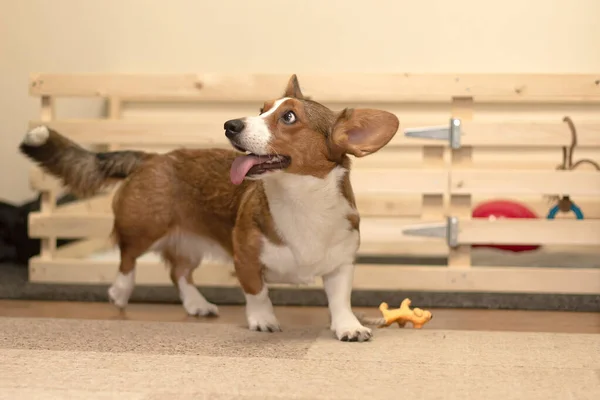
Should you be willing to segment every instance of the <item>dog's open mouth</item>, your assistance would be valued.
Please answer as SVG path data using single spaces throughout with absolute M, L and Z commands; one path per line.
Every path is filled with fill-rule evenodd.
M 255 176 L 270 172 L 287 168 L 291 162 L 291 158 L 288 156 L 268 154 L 270 155 L 258 155 L 250 153 L 245 155 L 239 156 L 233 161 L 230 172 L 230 178 L 232 183 L 237 185 L 241 183 L 246 176 Z

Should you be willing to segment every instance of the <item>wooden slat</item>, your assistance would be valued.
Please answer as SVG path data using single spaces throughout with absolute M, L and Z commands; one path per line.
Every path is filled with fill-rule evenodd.
M 122 118 L 122 102 L 120 98 L 116 97 L 112 97 L 108 99 L 108 120 L 118 120 Z M 120 149 L 120 144 L 116 143 L 109 142 L 107 147 L 109 151 L 116 151 Z
M 426 266 L 401 266 L 361 265 L 356 268 L 354 279 L 354 290 L 384 290 L 469 292 L 558 293 L 600 294 L 600 270 L 588 269 L 572 269 L 489 267 L 454 268 Z
M 382 217 L 391 218 L 404 217 L 417 218 L 421 215 L 427 219 L 432 219 L 431 216 L 437 214 L 438 217 L 443 214 L 443 208 L 437 213 L 423 214 L 423 205 L 419 194 L 404 195 L 390 194 L 371 194 L 367 192 L 360 192 L 356 194 L 357 204 L 362 217 Z M 87 200 L 80 200 L 58 206 L 53 213 L 58 214 L 92 212 L 111 212 L 111 205 L 112 193 L 99 195 Z M 529 197 L 515 199 L 528 207 L 540 217 L 545 217 L 553 205 L 549 200 Z M 593 198 L 578 198 L 575 203 L 583 210 L 586 218 L 595 219 L 600 219 L 600 202 Z M 561 214 L 555 218 L 574 218 L 573 213 Z M 475 206 L 488 199 L 482 199 L 483 196 L 479 196 L 473 202 Z
M 114 247 L 113 241 L 108 238 L 98 238 L 94 239 L 86 239 L 66 244 L 58 248 L 55 253 L 55 258 L 84 258 L 96 252 L 106 251 Z
M 436 222 L 443 223 L 443 219 L 436 221 L 430 221 L 422 219 L 396 218 L 374 218 L 361 218 L 360 226 L 361 236 L 361 242 L 364 244 L 374 243 L 375 244 L 388 244 L 392 247 L 401 242 L 431 242 L 433 243 L 441 241 L 433 238 L 424 238 L 413 236 L 403 234 L 403 230 L 418 224 L 425 223 L 423 224 Z
M 37 238 L 53 235 L 60 238 L 104 238 L 109 236 L 112 231 L 114 218 L 111 213 L 91 213 L 45 215 L 40 213 L 30 213 L 29 218 L 29 237 Z M 377 253 L 398 254 L 398 243 L 440 243 L 440 240 L 403 235 L 402 231 L 406 227 L 425 222 L 419 219 L 393 218 L 361 218 L 361 240 L 365 251 L 377 251 Z
M 461 145 L 466 146 L 511 147 L 558 147 L 571 145 L 571 134 L 567 125 L 560 120 L 555 122 L 481 122 L 463 121 L 461 129 Z M 600 146 L 600 121 L 576 122 L 578 138 L 578 147 L 595 147 Z
M 402 169 L 380 168 L 373 168 L 371 169 L 358 169 L 352 171 L 350 177 L 354 191 L 358 194 L 435 194 L 446 193 L 448 185 L 448 172 L 443 169 Z
M 118 120 L 100 119 L 74 119 L 56 120 L 48 123 L 37 120 L 29 121 L 29 129 L 43 124 L 56 131 L 83 145 L 105 145 L 109 143 L 115 143 L 125 146 L 135 146 L 143 143 L 147 144 L 168 146 L 221 147 L 232 148 L 225 136 L 223 129 L 224 120 L 221 116 L 207 115 L 196 121 L 183 121 L 179 119 L 160 120 L 138 119 L 122 119 Z M 385 149 L 400 147 L 404 148 L 408 147 L 415 148 L 433 145 L 429 139 L 408 138 L 399 130 L 393 139 L 386 145 Z M 406 121 L 402 120 L 402 129 L 419 127 L 428 125 L 431 121 Z M 432 143 L 438 146 L 447 146 L 444 142 Z
M 220 147 L 231 148 L 230 142 L 225 137 L 223 128 L 224 118 L 209 115 L 197 121 L 165 120 L 110 120 L 106 119 L 58 120 L 47 123 L 37 120 L 30 121 L 29 125 L 30 129 L 43 124 L 80 144 L 87 145 L 104 145 L 110 143 L 115 143 L 125 146 L 135 146 L 143 143 L 147 144 L 169 146 Z M 385 148 L 396 147 L 418 147 L 432 145 L 430 141 L 418 139 L 406 138 L 400 131 Z M 402 121 L 403 128 L 418 127 L 424 125 L 426 121 Z M 445 145 L 441 141 L 438 145 Z
M 143 144 L 184 146 L 209 147 L 214 146 L 232 148 L 224 134 L 223 127 L 224 121 L 202 121 L 196 122 L 174 121 L 158 121 L 104 120 L 60 120 L 44 124 L 78 143 L 86 145 L 95 145 L 116 144 L 126 146 L 133 146 Z M 31 128 L 41 125 L 42 121 L 31 121 L 29 125 Z
M 56 209 L 57 191 L 58 190 L 51 189 L 40 192 L 40 212 L 44 214 L 50 214 Z M 54 98 L 50 96 L 41 96 L 41 103 L 40 116 L 42 121 L 49 122 L 55 119 L 56 113 L 56 103 Z M 57 241 L 55 236 L 49 235 L 40 239 L 40 255 L 44 258 L 52 258 L 57 248 Z
M 142 143 L 163 146 L 223 147 L 231 148 L 230 142 L 226 139 L 223 129 L 224 120 L 221 116 L 207 115 L 196 121 L 183 121 L 179 119 L 158 120 L 140 119 L 122 119 L 118 120 L 102 119 L 72 119 L 58 120 L 47 123 L 37 120 L 29 121 L 29 129 L 43 124 L 80 144 L 87 145 L 105 145 L 109 143 L 114 143 L 124 146 L 136 146 Z M 400 129 L 393 139 L 386 145 L 385 150 L 392 148 L 416 148 L 432 145 L 431 140 L 405 137 Z M 419 127 L 429 125 L 431 121 L 408 121 L 402 120 L 402 129 Z M 439 146 L 446 146 L 445 142 L 432 143 Z
M 520 244 L 563 245 L 577 245 L 600 246 L 600 220 L 558 220 L 536 219 L 498 219 L 494 220 L 482 219 L 474 219 L 465 221 L 459 221 L 459 229 L 458 242 L 464 244 Z
M 412 194 L 431 193 L 435 194 L 447 192 L 448 173 L 442 170 L 401 169 L 380 168 L 362 168 L 351 171 L 351 181 L 356 195 L 364 198 L 368 195 L 393 195 Z M 30 175 L 30 180 L 31 186 L 37 190 L 57 190 L 62 187 L 60 181 L 46 174 L 38 168 L 34 168 Z
M 46 123 L 36 120 L 29 122 L 30 128 L 44 124 L 79 143 L 89 145 L 103 145 L 109 143 L 115 143 L 126 146 L 138 145 L 144 143 L 163 145 L 206 147 L 216 146 L 230 148 L 230 144 L 223 133 L 223 119 L 208 116 L 199 121 L 163 120 L 159 121 L 145 120 L 113 120 L 101 119 L 79 120 L 59 120 Z M 567 125 L 561 122 L 544 123 L 540 122 L 523 123 L 509 122 L 476 122 L 464 121 L 462 127 L 461 141 L 463 146 L 556 148 L 570 145 L 571 137 Z M 385 148 L 399 147 L 448 146 L 444 141 L 434 141 L 403 136 L 403 129 L 432 126 L 431 121 L 402 121 L 401 129 Z M 600 147 L 600 122 L 592 122 L 578 123 L 578 147 Z M 442 122 L 439 126 L 446 126 Z
M 457 193 L 449 190 L 449 214 L 462 220 L 469 220 L 472 215 L 472 195 L 469 193 Z M 460 245 L 450 248 L 448 263 L 449 268 L 457 268 L 463 269 L 471 267 L 471 246 L 464 246 Z M 450 166 L 451 172 L 458 169 L 468 168 L 472 166 L 472 157 L 473 149 L 468 146 L 464 146 L 457 149 L 450 149 Z M 463 97 L 461 98 L 454 98 L 452 104 L 452 117 L 461 119 L 466 122 L 471 121 L 473 117 L 473 111 L 474 101 L 473 97 Z
M 473 292 L 548 293 L 583 294 L 600 294 L 600 269 L 492 267 L 474 267 L 467 269 L 452 269 L 445 267 L 378 265 L 358 265 L 355 272 L 354 283 L 354 290 L 383 290 Z M 68 259 L 43 260 L 35 256 L 30 262 L 29 275 L 32 282 L 45 283 L 112 284 L 117 272 L 117 260 L 84 260 L 76 258 Z M 194 280 L 199 286 L 239 287 L 237 280 L 231 273 L 231 265 L 206 264 L 195 270 Z M 164 266 L 160 262 L 139 261 L 136 270 L 136 285 L 172 285 Z M 291 289 L 318 288 L 322 286 L 318 280 L 315 284 L 301 287 L 278 285 Z
M 394 194 L 375 195 L 367 193 L 356 193 L 356 199 L 357 207 L 362 217 L 374 216 L 375 217 L 407 217 L 418 218 L 422 213 L 422 203 L 418 195 L 414 196 L 401 196 Z M 437 216 L 443 215 L 440 211 Z M 600 214 L 600 205 L 598 209 Z M 439 196 L 442 197 L 441 193 Z
M 362 216 L 416 217 L 421 214 L 421 206 L 416 193 L 412 199 L 406 195 L 400 195 L 393 193 L 382 193 L 376 194 L 361 190 L 355 193 L 358 207 Z M 111 205 L 112 193 L 100 194 L 90 199 L 74 201 L 57 207 L 55 213 L 59 214 L 68 213 L 97 212 L 111 212 Z M 39 168 L 35 167 L 30 174 L 30 181 L 32 189 L 41 191 L 48 190 L 55 190 L 59 191 L 63 188 L 58 180 L 42 172 Z M 600 206 L 593 209 L 594 213 L 600 215 Z M 586 205 L 581 203 L 582 207 Z
M 445 244 L 441 241 L 429 238 L 421 238 L 413 236 L 404 236 L 402 230 L 408 226 L 412 226 L 422 221 L 417 219 L 395 218 L 363 218 L 361 222 L 361 246 L 359 254 L 374 255 L 401 255 L 405 256 L 414 255 L 433 255 L 444 256 L 447 252 Z M 42 238 L 51 235 L 61 238 L 107 238 L 112 231 L 114 218 L 110 213 L 84 213 L 76 214 L 44 215 L 37 213 L 31 213 L 29 217 L 29 235 L 34 238 L 38 237 Z
M 438 194 L 426 194 L 422 195 L 421 212 L 421 217 L 425 219 L 435 219 L 439 220 L 443 219 L 445 209 L 445 205 L 447 190 L 446 190 Z M 446 168 L 446 161 L 445 156 L 447 149 L 441 146 L 428 146 L 422 148 L 422 162 L 423 168 L 438 169 L 442 169 Z
M 114 218 L 112 214 L 106 213 L 97 213 L 59 214 L 47 215 L 39 213 L 29 213 L 29 236 L 33 238 L 41 238 L 53 235 L 60 238 L 68 239 L 87 238 L 85 237 L 98 238 L 108 237 L 112 230 Z
M 101 194 L 85 200 L 78 200 L 57 206 L 54 215 L 71 214 L 78 214 L 91 212 L 94 213 L 112 213 L 112 200 L 113 196 L 112 192 L 107 194 Z
M 457 194 L 475 194 L 538 195 L 564 195 L 600 196 L 600 172 L 594 171 L 564 171 L 560 170 L 550 171 L 504 170 L 454 170 L 450 177 L 450 191 Z
M 412 74 L 408 73 L 386 74 L 369 74 L 341 73 L 337 74 L 300 74 L 299 79 L 305 93 L 321 102 L 450 102 L 453 97 L 472 97 L 478 102 L 600 102 L 600 75 L 570 74 Z M 35 95 L 102 97 L 116 96 L 127 99 L 167 99 L 185 101 L 265 101 L 280 96 L 291 74 L 257 74 L 251 75 L 199 74 L 36 74 L 30 77 L 30 94 Z

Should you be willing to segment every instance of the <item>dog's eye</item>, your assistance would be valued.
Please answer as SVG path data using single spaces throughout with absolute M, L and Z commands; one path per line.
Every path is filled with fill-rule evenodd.
M 263 114 L 264 110 L 264 108 L 260 108 L 259 113 L 259 115 Z
M 291 111 L 287 111 L 287 112 L 283 114 L 282 119 L 284 123 L 290 125 L 296 122 L 296 117 L 295 113 Z

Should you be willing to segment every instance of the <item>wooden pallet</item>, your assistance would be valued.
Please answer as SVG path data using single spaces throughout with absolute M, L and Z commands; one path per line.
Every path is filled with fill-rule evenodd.
M 600 171 L 584 166 L 574 171 L 557 170 L 563 147 L 571 145 L 571 133 L 562 117 L 571 116 L 578 132 L 578 146 L 574 156 L 600 160 L 600 75 L 489 75 L 339 74 L 299 76 L 305 94 L 333 108 L 364 105 L 387 109 L 399 115 L 402 129 L 383 151 L 354 162 L 351 178 L 361 214 L 362 255 L 385 257 L 445 257 L 448 261 L 446 267 L 381 263 L 357 266 L 355 289 L 600 294 L 600 268 L 485 266 L 472 265 L 473 244 L 541 244 L 546 255 L 565 250 L 576 256 L 600 257 Z M 222 132 L 223 121 L 232 117 L 256 114 L 264 101 L 280 96 L 289 75 L 78 75 L 39 74 L 31 77 L 30 93 L 41 98 L 41 119 L 30 122 L 31 127 L 44 123 L 80 143 L 108 149 L 138 148 L 165 151 L 174 147 L 230 147 Z M 42 211 L 30 215 L 30 236 L 42 239 L 41 255 L 30 260 L 30 281 L 49 283 L 110 283 L 117 272 L 117 258 L 91 256 L 109 248 L 106 240 L 114 220 L 110 209 L 111 191 L 87 200 L 56 207 L 56 197 L 62 189 L 55 180 L 33 167 L 30 184 L 42 194 Z M 474 205 L 494 198 L 511 198 L 526 204 L 541 217 L 537 220 L 484 220 L 471 218 Z M 64 97 L 101 98 L 107 102 L 107 114 L 98 119 L 56 119 L 56 100 Z M 230 266 L 207 264 L 196 270 L 199 285 L 238 286 Z M 545 196 L 569 194 L 585 212 L 584 221 L 565 214 L 551 221 L 545 218 L 551 205 Z M 159 259 L 140 260 L 136 281 L 141 285 L 171 283 Z M 460 122 L 459 143 L 452 147 L 452 141 L 414 137 L 415 132 L 432 126 L 449 134 L 451 118 Z M 81 241 L 56 249 L 56 238 L 77 238 Z M 420 237 L 425 227 L 433 237 Z

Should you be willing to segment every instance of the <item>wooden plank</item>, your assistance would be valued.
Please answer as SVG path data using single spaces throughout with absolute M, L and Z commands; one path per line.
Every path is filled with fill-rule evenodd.
M 594 74 L 413 74 L 409 73 L 379 74 L 336 73 L 332 74 L 300 74 L 299 79 L 305 94 L 321 102 L 450 102 L 453 97 L 472 97 L 479 102 L 600 102 L 600 75 Z M 63 96 L 106 97 L 116 96 L 126 99 L 148 100 L 167 99 L 178 101 L 236 102 L 263 101 L 279 97 L 291 74 L 254 74 L 250 75 L 204 74 L 182 74 L 33 74 L 30 79 L 30 94 L 37 96 L 48 95 Z
M 103 238 L 97 239 L 86 239 L 71 243 L 66 244 L 58 248 L 55 253 L 55 258 L 84 258 L 96 252 L 105 251 L 114 247 L 114 243 L 109 239 Z
M 40 192 L 40 213 L 51 215 L 56 207 L 56 198 L 58 190 L 51 188 L 47 190 Z M 47 122 L 52 121 L 55 117 L 56 112 L 55 99 L 50 96 L 41 96 L 41 106 L 40 113 L 42 121 Z M 57 238 L 50 235 L 40 239 L 40 255 L 44 258 L 52 258 L 57 248 Z
M 403 230 L 409 227 L 414 227 L 415 225 L 433 223 L 444 223 L 444 219 L 435 220 L 400 218 L 382 218 L 368 217 L 366 218 L 361 218 L 360 226 L 361 238 L 361 249 L 363 245 L 373 244 L 382 245 L 387 244 L 391 250 L 396 245 L 401 242 L 410 243 L 412 242 L 439 243 L 441 239 L 427 238 L 403 234 Z
M 414 192 L 401 194 L 395 193 L 373 193 L 362 189 L 357 191 L 355 187 L 358 208 L 362 216 L 416 217 L 422 214 L 421 194 L 416 190 Z M 526 186 L 524 190 L 528 193 L 515 193 L 515 200 L 519 201 L 531 208 L 540 216 L 545 216 L 553 205 L 547 200 L 542 198 L 539 191 L 532 190 Z M 96 198 L 81 202 L 66 204 L 56 208 L 55 212 L 76 212 L 86 210 L 99 212 L 102 208 L 110 212 L 110 194 L 100 194 L 98 198 L 103 197 L 96 205 Z M 33 189 L 42 191 L 49 190 L 62 190 L 60 182 L 54 178 L 44 173 L 35 166 L 30 173 L 30 182 Z M 591 195 L 587 197 L 574 199 L 582 209 L 586 216 L 590 218 L 600 218 L 600 203 Z M 480 191 L 474 203 L 483 201 L 488 195 L 493 196 L 498 194 L 488 191 Z M 455 184 L 460 181 L 456 181 L 469 171 L 456 171 L 453 175 Z M 354 182 L 354 174 L 361 175 L 357 168 L 352 173 L 352 179 Z M 577 171 L 577 173 L 588 173 L 593 175 L 594 171 Z M 532 173 L 536 171 L 518 171 L 519 176 L 524 172 Z M 556 171 L 543 171 L 541 172 L 554 174 Z M 493 172 L 493 170 L 486 170 L 485 174 Z M 587 192 L 594 187 L 587 187 Z M 374 169 L 365 169 L 373 172 Z M 485 185 L 485 179 L 481 184 Z M 439 212 L 444 212 L 441 208 Z
M 361 246 L 358 254 L 365 255 L 400 255 L 404 256 L 429 255 L 445 256 L 447 252 L 446 246 L 442 241 L 430 238 L 423 238 L 412 236 L 404 236 L 402 230 L 406 227 L 422 223 L 421 219 L 391 218 L 361 218 Z M 51 235 L 61 238 L 108 238 L 112 231 L 114 218 L 110 213 L 92 213 L 43 215 L 39 213 L 31 213 L 29 219 L 29 236 L 33 238 L 41 238 Z
M 113 196 L 111 192 L 108 194 L 101 194 L 85 200 L 78 200 L 58 206 L 55 211 L 55 215 L 68 214 L 80 214 L 89 212 L 94 213 L 112 213 L 112 200 Z
M 378 215 L 383 212 L 392 215 L 412 216 L 420 214 L 419 208 L 415 208 L 415 205 L 406 204 L 406 195 L 418 195 L 422 193 L 441 194 L 447 191 L 448 172 L 440 170 L 361 168 L 351 171 L 351 181 L 361 211 L 370 212 Z M 30 185 L 37 190 L 59 190 L 63 189 L 60 181 L 45 173 L 35 166 L 30 173 Z M 110 196 L 114 190 L 108 193 L 101 193 L 97 196 Z M 73 210 L 88 206 L 78 206 L 72 205 Z M 97 210 L 91 206 L 89 211 Z M 380 184 L 385 181 L 385 185 Z
M 363 243 L 360 249 L 360 256 L 370 256 L 383 257 L 387 256 L 406 257 L 429 257 L 446 258 L 448 254 L 448 248 L 443 240 L 437 241 L 432 239 L 420 242 L 406 242 L 396 243 L 392 253 L 388 243 L 383 243 L 384 248 L 378 247 L 378 243 Z M 107 238 L 97 238 L 95 239 L 85 239 L 58 247 L 54 257 L 61 258 L 87 258 L 96 253 L 110 251 L 118 251 L 113 241 Z M 486 265 L 525 266 L 528 260 L 536 260 L 541 256 L 546 257 L 561 256 L 568 253 L 580 255 L 589 259 L 600 257 L 600 247 L 594 246 L 585 246 L 545 245 L 542 254 L 536 253 L 525 258 L 520 255 L 521 261 L 510 255 L 514 261 L 514 265 L 507 259 L 495 264 L 486 263 Z M 480 248 L 474 249 L 474 253 L 478 253 L 480 259 L 489 257 L 487 249 Z
M 112 231 L 114 218 L 112 214 L 106 213 L 57 214 L 49 215 L 38 213 L 29 213 L 29 237 L 36 238 L 41 238 L 53 235 L 57 237 L 66 239 L 91 238 L 99 238 L 108 237 Z
M 436 215 L 431 209 L 429 214 L 422 212 L 422 202 L 419 195 L 406 196 L 390 195 L 372 195 L 368 193 L 360 193 L 356 196 L 359 212 L 363 218 L 370 217 L 403 218 L 417 219 L 422 215 L 424 219 L 429 220 L 440 218 L 443 214 L 442 207 Z M 55 209 L 54 214 L 80 214 L 88 212 L 103 213 L 112 213 L 111 206 L 112 194 L 103 194 L 87 200 L 83 200 L 61 205 Z M 545 218 L 553 204 L 544 199 L 522 198 L 515 199 L 528 207 L 541 218 Z M 584 199 L 576 198 L 577 202 L 587 219 L 600 219 L 600 203 L 595 199 Z M 576 217 L 571 213 L 562 214 L 557 215 L 557 219 L 567 218 L 572 219 Z M 473 202 L 477 205 L 484 200 L 480 198 Z
M 449 190 L 449 215 L 459 218 L 461 220 L 469 220 L 472 215 L 472 197 L 470 193 L 459 193 Z M 449 253 L 448 264 L 449 268 L 460 268 L 462 269 L 471 267 L 471 246 L 459 245 L 450 248 Z M 451 175 L 457 170 L 471 167 L 472 163 L 472 147 L 468 146 L 463 146 L 457 149 L 450 149 L 450 165 Z M 454 98 L 452 104 L 452 117 L 461 119 L 461 123 L 470 121 L 473 117 L 473 97 L 461 97 L 459 98 Z
M 600 294 L 600 270 L 593 269 L 494 267 L 453 268 L 428 266 L 395 266 L 373 265 L 359 265 L 356 269 L 354 279 L 354 290 L 386 290 L 472 292 L 549 293 Z
M 112 97 L 108 99 L 108 120 L 118 120 L 122 118 L 122 100 L 118 97 Z M 120 149 L 120 144 L 118 143 L 109 142 L 108 147 L 108 151 L 116 151 Z
M 559 120 L 555 122 L 484 122 L 462 121 L 461 132 L 461 145 L 466 146 L 509 147 L 516 147 L 520 148 L 527 147 L 559 147 L 571 145 L 571 135 L 568 127 L 563 121 Z M 576 123 L 578 138 L 578 147 L 600 147 L 600 122 L 585 121 Z
M 39 238 L 53 235 L 57 237 L 68 239 L 87 238 L 107 238 L 112 233 L 114 217 L 109 213 L 91 213 L 45 215 L 40 213 L 30 213 L 29 218 L 29 236 L 33 238 Z M 422 223 L 426 223 L 429 221 L 418 219 L 396 218 L 361 218 L 361 238 L 362 244 L 361 248 L 370 250 L 377 249 L 378 253 L 398 254 L 400 243 L 426 243 L 439 244 L 440 240 L 403 235 L 404 228 Z
M 44 124 L 77 142 L 86 145 L 102 145 L 110 143 L 126 146 L 134 146 L 143 143 L 162 145 L 206 147 L 231 147 L 223 132 L 223 119 L 212 116 L 208 116 L 199 121 L 165 120 L 79 119 L 58 120 L 50 122 L 35 120 L 29 123 L 29 129 Z M 461 139 L 463 146 L 553 148 L 570 145 L 571 139 L 568 127 L 562 122 L 479 122 L 463 121 Z M 430 140 L 403 136 L 403 129 L 431 126 L 431 121 L 410 121 L 402 120 L 401 129 L 385 148 L 397 148 L 438 146 L 447 148 L 447 143 L 440 141 L 433 142 Z M 577 123 L 579 147 L 600 147 L 600 122 Z M 442 121 L 438 126 L 445 126 L 446 122 Z
M 93 120 L 62 120 L 45 123 L 38 121 L 30 121 L 30 128 L 44 124 L 80 144 L 87 145 L 99 145 L 114 144 L 124 146 L 133 146 L 145 143 L 156 145 L 163 145 L 207 147 L 221 147 L 232 148 L 224 134 L 223 127 L 224 121 L 205 121 L 201 122 L 183 121 L 154 121 L 148 120 L 144 121 L 122 120 Z
M 142 143 L 166 146 L 172 145 L 181 146 L 212 147 L 221 147 L 232 148 L 224 134 L 223 127 L 224 119 L 219 115 L 208 115 L 199 117 L 199 120 L 184 120 L 173 118 L 162 120 L 136 119 L 67 119 L 45 122 L 38 120 L 33 120 L 28 123 L 30 129 L 43 124 L 56 131 L 83 145 L 104 145 L 110 143 L 115 143 L 125 146 L 138 145 Z M 430 141 L 406 137 L 399 131 L 396 135 L 384 149 L 398 147 L 404 148 L 409 147 L 415 148 L 432 145 Z M 402 120 L 402 129 L 420 127 L 431 122 L 429 121 L 408 121 Z M 438 142 L 438 146 L 445 146 L 444 142 Z
M 472 194 L 543 195 L 600 196 L 600 171 L 584 171 L 580 170 L 570 171 L 557 170 L 553 171 L 503 170 L 478 170 L 467 169 L 463 170 L 453 170 L 450 176 L 450 189 L 453 194 Z
M 471 220 L 459 220 L 459 232 L 458 239 L 459 243 L 468 244 L 525 244 L 558 245 L 577 245 L 600 246 L 600 220 L 558 220 L 536 219 L 475 219 Z
M 420 169 L 404 169 L 378 168 L 366 169 L 352 170 L 350 177 L 355 193 L 384 194 L 439 194 L 447 192 L 448 184 L 448 172 L 444 169 L 432 169 L 428 170 Z
M 445 190 L 438 194 L 426 194 L 422 195 L 421 214 L 421 218 L 425 220 L 436 220 L 440 221 L 444 219 L 445 206 L 447 190 Z M 440 146 L 428 146 L 422 148 L 422 162 L 423 168 L 443 169 L 447 167 L 447 161 L 444 156 L 447 154 L 447 148 Z M 435 240 L 431 242 L 431 246 L 439 246 L 444 248 L 444 254 L 446 257 L 449 250 L 444 240 Z
M 450 291 L 455 292 L 561 293 L 570 294 L 600 294 L 600 269 L 493 267 L 474 267 L 467 269 L 452 269 L 445 267 L 422 266 L 366 265 L 358 265 L 355 272 L 354 283 L 354 290 Z M 116 276 L 118 266 L 116 261 L 82 260 L 78 258 L 45 260 L 35 257 L 31 259 L 29 274 L 31 282 L 40 283 L 95 284 L 111 284 Z M 207 264 L 197 269 L 194 274 L 194 280 L 200 286 L 238 287 L 237 279 L 231 274 L 231 265 Z M 136 285 L 172 285 L 163 264 L 156 262 L 140 261 L 136 270 Z M 320 281 L 312 285 L 300 286 L 272 285 L 290 289 L 321 288 Z
M 231 144 L 224 135 L 223 127 L 224 119 L 210 116 L 199 121 L 165 120 L 132 120 L 82 119 L 58 120 L 47 123 L 38 120 L 30 121 L 29 125 L 30 129 L 43 124 L 80 144 L 87 145 L 104 145 L 112 143 L 124 146 L 136 146 L 143 143 L 161 146 L 171 146 L 218 147 L 231 148 Z M 385 149 L 395 147 L 419 147 L 432 144 L 421 140 L 411 140 L 398 133 Z M 412 122 L 403 122 L 403 127 L 421 126 L 424 122 L 414 121 Z
M 407 195 L 401 196 L 394 194 L 387 194 L 375 195 L 368 193 L 356 193 L 356 199 L 357 207 L 360 213 L 361 217 L 366 217 L 370 216 L 377 217 L 407 217 L 418 218 L 422 213 L 422 207 L 421 200 L 418 195 L 414 196 Z M 598 208 L 600 213 L 600 205 Z

